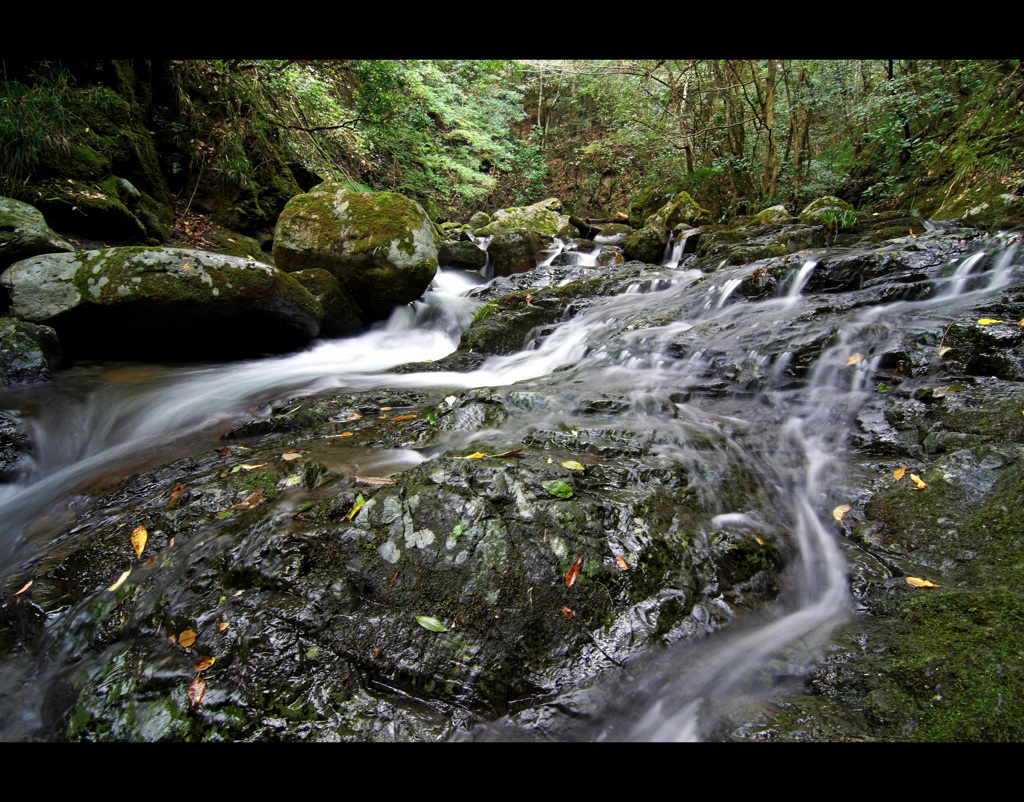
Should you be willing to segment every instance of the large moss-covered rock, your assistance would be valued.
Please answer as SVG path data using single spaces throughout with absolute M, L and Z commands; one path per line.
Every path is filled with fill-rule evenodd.
M 809 224 L 820 224 L 835 225 L 837 221 L 841 221 L 844 215 L 852 220 L 856 213 L 854 208 L 848 203 L 833 196 L 825 196 L 814 201 L 804 208 L 798 215 L 800 221 Z
M 440 246 L 438 258 L 440 265 L 471 269 L 480 269 L 486 265 L 487 253 L 474 243 L 465 241 L 444 243 Z
M 55 331 L 49 327 L 10 318 L 0 319 L 0 386 L 49 381 L 55 368 L 59 367 L 62 360 L 62 350 Z
M 0 272 L 15 261 L 39 254 L 71 251 L 72 247 L 49 228 L 41 212 L 32 206 L 10 198 L 0 197 Z
M 357 333 L 365 328 L 359 314 L 359 308 L 351 296 L 331 273 L 322 269 L 314 268 L 309 270 L 297 271 L 290 275 L 306 288 L 322 306 L 324 313 L 321 334 L 328 337 L 344 336 Z
M 562 202 L 555 198 L 551 198 L 525 207 L 514 207 L 497 210 L 491 220 L 490 226 L 495 232 L 503 228 L 527 228 L 545 237 L 553 237 L 558 236 L 564 238 L 579 236 L 579 232 L 569 223 L 569 216 L 562 214 Z
M 367 322 L 386 318 L 394 307 L 416 300 L 425 292 L 436 271 L 438 247 L 433 225 L 420 205 L 397 193 L 352 192 L 336 182 L 325 182 L 306 194 L 294 197 L 287 204 L 278 221 L 273 250 L 275 265 L 288 272 L 320 267 L 333 274 L 352 296 Z
M 318 334 L 324 311 L 314 297 L 295 280 L 276 268 L 250 260 L 193 250 L 131 247 L 38 256 L 13 264 L 0 279 L 13 298 L 12 314 L 21 319 L 55 327 L 69 358 L 146 358 L 193 359 L 230 357 L 285 351 L 302 346 Z
M 659 264 L 664 255 L 669 239 L 668 231 L 663 227 L 648 226 L 628 235 L 622 240 L 621 245 L 627 259 L 640 261 L 651 264 Z
M 699 225 L 706 222 L 710 219 L 710 213 L 696 202 L 686 191 L 678 193 L 673 199 L 664 205 L 646 220 L 645 226 L 672 230 L 679 224 Z
M 517 228 L 500 228 L 496 230 L 488 246 L 494 268 L 494 276 L 505 276 L 530 270 L 537 266 L 539 255 L 553 241 L 551 237 L 545 236 L 530 228 L 521 227 Z

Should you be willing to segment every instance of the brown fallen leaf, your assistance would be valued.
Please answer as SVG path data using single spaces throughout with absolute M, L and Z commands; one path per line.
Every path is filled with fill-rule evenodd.
M 838 521 L 842 521 L 843 517 L 852 509 L 852 505 L 847 504 L 836 506 L 832 512 L 834 519 Z
M 216 658 L 214 657 L 204 657 L 194 666 L 194 670 L 201 672 L 212 666 L 215 662 Z
M 202 679 L 198 674 L 188 688 L 188 696 L 191 707 L 196 707 L 201 703 L 206 691 L 206 684 Z
M 375 487 L 389 486 L 396 483 L 395 479 L 387 477 L 353 476 L 354 483 L 358 486 Z
M 912 586 L 920 588 L 930 588 L 939 587 L 939 586 L 929 581 L 915 577 L 906 577 L 906 582 Z
M 906 467 L 902 467 L 893 472 L 894 477 L 896 481 L 901 480 L 906 472 Z
M 33 584 L 34 580 L 29 580 L 21 589 L 11 596 L 17 596 L 25 592 Z
M 418 416 L 415 414 L 409 414 L 405 415 L 402 415 L 391 418 L 392 421 L 410 420 L 415 418 Z
M 564 615 L 570 619 L 574 618 L 573 617 L 573 613 L 571 609 L 567 606 L 563 606 L 561 611 Z
M 181 647 L 188 648 L 195 642 L 197 635 L 194 631 L 187 629 L 178 635 L 178 642 Z
M 132 532 L 130 536 L 130 542 L 138 557 L 140 557 L 145 547 L 148 537 L 147 529 L 143 526 L 139 524 Z
M 914 490 L 921 490 L 926 487 L 926 483 L 923 482 L 917 474 L 911 474 L 910 478 L 914 484 Z
M 173 489 L 170 499 L 168 503 L 168 507 L 174 505 L 178 498 L 184 490 L 185 488 L 183 484 L 177 484 Z
M 566 583 L 567 587 L 571 588 L 577 580 L 582 564 L 582 555 L 573 563 L 566 576 Z
M 264 489 L 259 487 L 256 491 L 241 501 L 228 508 L 229 510 L 240 509 L 250 509 L 258 505 L 262 499 L 264 494 Z
M 629 567 L 625 560 L 623 556 L 617 554 L 615 557 L 616 563 L 619 568 L 624 571 L 629 570 Z

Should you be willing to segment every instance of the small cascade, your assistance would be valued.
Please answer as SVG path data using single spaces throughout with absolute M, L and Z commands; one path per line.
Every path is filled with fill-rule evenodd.
M 721 309 L 738 286 L 742 283 L 743 279 L 741 278 L 734 278 L 725 282 L 723 286 L 718 300 L 714 308 L 717 309 Z
M 786 293 L 785 297 L 789 299 L 794 299 L 799 296 L 810 277 L 818 262 L 812 260 L 804 263 L 795 276 Z

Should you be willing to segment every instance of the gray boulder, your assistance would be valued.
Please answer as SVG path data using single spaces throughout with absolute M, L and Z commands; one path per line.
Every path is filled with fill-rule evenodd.
M 387 318 L 393 308 L 417 299 L 426 291 L 436 271 L 438 248 L 434 227 L 426 213 L 419 204 L 397 193 L 353 193 L 337 182 L 327 182 L 314 188 L 310 193 L 294 197 L 289 201 L 278 220 L 273 249 L 275 265 L 287 272 L 320 267 L 333 274 L 359 305 L 363 318 L 368 322 Z
M 0 386 L 44 382 L 52 379 L 52 371 L 59 366 L 62 360 L 61 348 L 56 332 L 49 327 L 9 318 L 0 319 Z
M 235 358 L 296 349 L 318 334 L 324 313 L 319 303 L 301 284 L 280 270 L 252 260 L 184 249 L 130 247 L 38 256 L 15 263 L 0 278 L 13 299 L 12 314 L 21 319 L 54 327 L 69 358 L 135 358 L 180 360 L 212 358 Z
M 67 252 L 73 250 L 72 246 L 58 236 L 49 228 L 43 215 L 33 206 L 5 197 L 0 197 L 0 271 L 15 262 L 28 257 L 46 253 Z

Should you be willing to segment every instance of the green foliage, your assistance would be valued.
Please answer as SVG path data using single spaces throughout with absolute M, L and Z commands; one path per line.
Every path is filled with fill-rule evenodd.
M 28 84 L 16 80 L 0 82 L 0 192 L 11 194 L 14 186 L 27 180 L 39 165 L 61 154 L 69 154 L 72 132 L 71 115 L 64 100 L 68 89 L 68 75 L 62 70 L 44 65 L 33 77 L 35 82 Z

